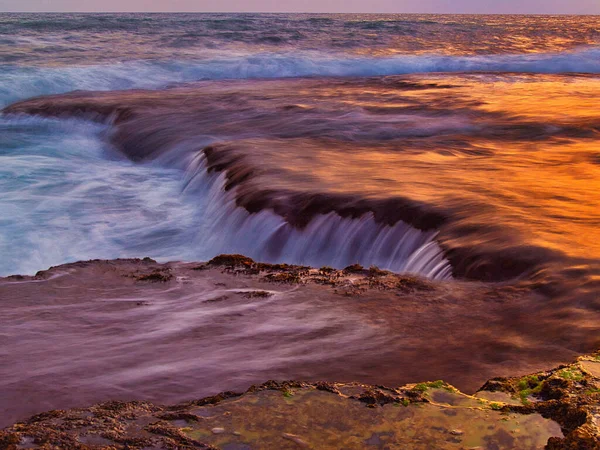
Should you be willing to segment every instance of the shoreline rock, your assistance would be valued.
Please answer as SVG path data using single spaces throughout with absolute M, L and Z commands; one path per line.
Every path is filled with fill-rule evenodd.
M 145 448 L 188 449 L 242 448 L 246 449 L 277 448 L 337 448 L 338 444 L 348 448 L 385 448 L 403 445 L 407 448 L 472 448 L 524 449 L 528 448 L 565 449 L 600 449 L 598 421 L 600 414 L 600 353 L 579 358 L 575 363 L 523 377 L 490 379 L 474 396 L 464 394 L 443 381 L 412 384 L 397 388 L 350 383 L 269 382 L 253 386 L 244 393 L 227 392 L 171 406 L 156 405 L 149 402 L 105 402 L 87 408 L 47 411 L 0 431 L 0 449 L 9 450 L 25 448 L 98 449 L 141 449 Z
M 51 268 L 31 276 L 14 276 L 0 279 L 0 296 L 7 300 L 19 294 L 19 301 L 11 303 L 11 313 L 50 301 L 55 309 L 65 305 L 73 315 L 88 302 L 107 319 L 127 318 L 127 326 L 142 313 L 144 324 L 161 301 L 168 301 L 156 319 L 163 325 L 166 312 L 176 305 L 198 317 L 198 312 L 226 308 L 224 324 L 261 326 L 268 318 L 289 319 L 300 306 L 303 324 L 308 324 L 305 313 L 330 312 L 323 330 L 316 328 L 311 339 L 322 335 L 327 341 L 330 324 L 356 334 L 353 322 L 327 323 L 356 315 L 357 322 L 384 323 L 394 341 L 378 348 L 360 347 L 338 359 L 306 361 L 299 366 L 313 370 L 312 381 L 267 382 L 244 391 L 228 392 L 166 407 L 148 401 L 121 401 L 107 390 L 96 396 L 79 398 L 75 406 L 108 398 L 116 399 L 89 407 L 70 409 L 74 402 L 53 399 L 51 404 L 66 408 L 38 414 L 0 431 L 0 449 L 37 448 L 94 449 L 191 448 L 379 448 L 408 446 L 414 448 L 504 448 L 600 449 L 598 425 L 600 418 L 600 353 L 579 357 L 575 363 L 559 365 L 553 370 L 539 371 L 541 354 L 534 365 L 530 360 L 532 353 L 520 350 L 511 356 L 518 363 L 509 367 L 512 373 L 524 373 L 523 367 L 537 367 L 532 375 L 492 378 L 474 395 L 464 394 L 445 381 L 430 381 L 393 388 L 368 384 L 373 382 L 394 385 L 383 379 L 393 362 L 394 372 L 415 380 L 421 379 L 411 366 L 433 365 L 425 377 L 478 374 L 507 374 L 507 366 L 491 365 L 482 353 L 467 349 L 471 331 L 478 337 L 478 348 L 484 345 L 480 333 L 488 325 L 478 318 L 487 307 L 491 318 L 504 311 L 514 323 L 510 308 L 528 309 L 530 290 L 527 286 L 433 281 L 354 265 L 341 270 L 325 267 L 318 269 L 298 265 L 260 263 L 242 255 L 220 255 L 205 263 L 158 263 L 150 258 L 106 261 L 84 261 Z M 185 359 L 205 358 L 188 351 L 200 342 L 210 348 L 228 334 L 203 333 L 210 322 L 193 328 L 195 334 L 177 334 L 176 343 L 188 338 Z M 170 377 L 182 377 L 189 392 L 203 395 L 212 389 L 200 375 L 211 367 L 199 365 L 193 372 L 173 372 Z M 446 311 L 452 312 L 454 330 L 462 330 L 455 343 L 445 336 L 445 346 L 432 340 L 439 335 L 437 321 L 447 329 Z M 535 342 L 534 335 L 543 325 L 540 310 L 534 327 L 519 328 L 524 338 Z M 362 366 L 375 362 L 381 365 L 368 372 L 372 375 L 366 384 L 348 382 L 348 376 L 365 381 Z M 411 343 L 421 342 L 419 350 L 393 345 L 400 337 L 404 339 L 412 333 Z M 271 352 L 284 345 L 274 337 L 256 340 L 259 346 L 270 345 Z M 142 389 L 135 398 L 148 398 L 145 384 L 135 381 L 132 389 Z M 413 323 L 410 313 L 430 320 L 413 324 L 418 333 L 403 327 Z M 505 351 L 497 335 L 485 345 L 501 345 L 496 353 Z M 477 322 L 466 320 L 465 311 L 477 311 Z M 237 311 L 262 311 L 257 320 Z M 144 353 L 137 360 L 131 354 L 127 365 L 142 364 Z M 282 378 L 281 373 L 265 369 L 263 375 Z M 231 362 L 243 370 L 243 359 Z M 116 381 L 125 367 L 113 373 Z M 151 392 L 165 388 L 158 382 Z M 47 333 L 47 341 L 60 339 Z M 36 396 L 55 394 L 37 391 Z M 331 364 L 329 372 L 318 371 Z M 482 330 L 471 330 L 479 322 Z M 545 359 L 556 364 L 556 356 Z M 11 398 L 0 390 L 0 398 Z M 395 357 L 385 363 L 388 353 Z

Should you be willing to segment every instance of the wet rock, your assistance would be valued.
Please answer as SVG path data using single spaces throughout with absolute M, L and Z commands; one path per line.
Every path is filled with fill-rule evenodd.
M 361 274 L 365 273 L 365 270 L 363 266 L 359 264 L 355 264 L 348 266 L 343 269 L 343 272 L 347 274 Z
M 415 291 L 422 291 L 426 290 L 430 291 L 435 289 L 430 283 L 423 279 L 417 277 L 409 276 L 399 276 L 398 282 L 396 286 L 400 291 L 408 292 Z
M 301 278 L 299 274 L 287 272 L 283 272 L 281 273 L 273 273 L 269 274 L 262 278 L 263 281 L 278 283 L 296 284 L 301 282 Z
M 255 298 L 267 298 L 273 296 L 273 293 L 266 291 L 248 291 L 250 292 L 245 292 L 241 294 L 246 298 L 250 299 Z
M 238 254 L 233 254 L 229 255 L 225 254 L 222 254 L 215 257 L 208 262 L 208 265 L 217 266 L 247 267 L 253 266 L 254 262 L 251 258 Z
M 383 270 L 382 270 L 375 266 L 371 266 L 368 271 L 368 276 L 373 277 L 377 277 L 386 275 L 390 273 L 390 272 Z
M 173 279 L 173 275 L 167 270 L 156 270 L 148 274 L 139 275 L 135 277 L 138 281 L 161 282 L 167 282 Z
M 144 402 L 108 402 L 88 408 L 44 413 L 0 432 L 0 448 L 14 450 L 26 436 L 35 448 L 87 449 L 100 445 L 104 448 L 139 450 L 146 448 L 186 449 L 217 448 L 243 448 L 256 449 L 289 448 L 290 443 L 300 448 L 338 448 L 361 449 L 369 443 L 392 447 L 414 445 L 418 448 L 452 448 L 461 442 L 470 442 L 470 447 L 514 449 L 541 448 L 547 441 L 550 448 L 593 448 L 598 431 L 578 418 L 574 431 L 563 437 L 558 423 L 544 417 L 532 405 L 522 411 L 514 407 L 508 416 L 493 409 L 492 403 L 463 394 L 442 382 L 421 383 L 428 391 L 415 390 L 414 385 L 397 388 L 356 384 L 285 382 L 270 381 L 250 388 L 245 394 L 227 393 L 171 407 L 163 407 Z M 443 392 L 448 401 L 438 404 L 429 404 L 426 397 L 429 390 Z
M 600 360 L 596 354 L 587 359 L 523 377 L 492 379 L 482 389 L 507 395 L 511 401 L 499 397 L 475 398 L 455 392 L 445 382 L 432 382 L 395 388 L 338 383 L 269 382 L 252 388 L 246 393 L 227 392 L 173 407 L 164 407 L 142 402 L 108 402 L 83 410 L 53 411 L 35 416 L 2 432 L 0 442 L 8 448 L 17 441 L 57 448 L 81 448 L 82 443 L 89 446 L 99 442 L 115 448 L 200 448 L 201 443 L 222 447 L 225 439 L 249 440 L 249 433 L 242 423 L 231 423 L 239 418 L 263 421 L 256 425 L 265 438 L 277 440 L 270 448 L 282 448 L 294 444 L 280 436 L 283 432 L 297 436 L 315 448 L 327 448 L 314 444 L 322 437 L 315 431 L 283 427 L 303 417 L 318 416 L 324 410 L 337 421 L 332 425 L 323 417 L 323 425 L 339 427 L 342 439 L 348 430 L 360 430 L 362 445 L 375 434 L 386 445 L 392 436 L 374 431 L 366 425 L 383 414 L 395 424 L 400 423 L 406 415 L 421 415 L 431 438 L 467 441 L 470 421 L 477 421 L 486 415 L 499 420 L 513 417 L 530 424 L 540 420 L 549 434 L 541 446 L 551 437 L 552 449 L 564 444 L 573 448 L 589 448 L 597 437 L 597 423 L 600 386 L 597 371 Z M 302 285 L 289 291 L 306 293 L 305 299 L 313 295 L 334 292 L 333 288 L 316 286 L 326 279 L 344 286 L 352 286 L 363 292 L 376 288 L 379 298 L 344 299 L 333 296 L 334 303 L 323 303 L 327 309 L 338 303 L 351 304 L 365 311 L 376 311 L 380 320 L 398 312 L 399 324 L 404 324 L 409 304 L 407 299 L 398 311 L 386 308 L 404 283 L 411 292 L 417 292 L 418 306 L 430 304 L 436 309 L 423 311 L 439 312 L 442 304 L 450 304 L 444 285 L 432 284 L 432 292 L 407 277 L 388 273 L 376 276 L 346 274 L 342 271 L 309 269 L 299 266 L 251 263 L 250 267 L 243 263 L 224 273 L 219 266 L 208 266 L 203 273 L 192 273 L 195 263 L 186 263 L 154 266 L 153 262 L 130 260 L 120 272 L 116 270 L 122 262 L 80 263 L 68 267 L 88 267 L 90 280 L 97 280 L 104 272 L 116 274 L 107 280 L 133 285 L 142 294 L 160 290 L 149 284 L 135 283 L 136 277 L 162 270 L 209 278 L 207 284 L 213 293 L 213 286 L 220 286 L 213 296 L 221 295 L 224 288 L 230 288 L 230 296 L 214 300 L 245 303 L 241 298 L 244 292 L 270 292 L 271 286 L 261 284 L 261 277 L 232 277 L 258 270 L 266 275 L 277 274 L 291 275 L 300 279 Z M 278 423 L 282 426 L 276 430 L 269 423 L 287 411 L 298 415 Z M 522 440 L 542 439 L 519 425 Z M 404 443 L 410 440 L 399 425 L 395 438 Z M 239 436 L 230 433 L 212 434 L 214 427 L 237 431 Z M 45 278 L 64 271 L 62 267 L 44 273 Z M 129 298 L 114 305 L 129 307 L 132 303 Z M 451 430 L 462 430 L 465 435 L 452 435 Z M 409 366 L 401 364 L 397 371 L 410 370 Z M 257 409 L 263 401 L 270 408 Z M 435 418 L 427 415 L 437 407 Z M 447 347 L 435 354 L 438 360 Z M 502 424 L 493 423 L 503 430 Z M 44 283 L 31 283 L 36 287 Z M 211 297 L 207 293 L 201 300 Z M 465 287 L 457 284 L 454 289 Z M 329 448 L 337 448 L 333 442 Z
M 167 421 L 178 421 L 193 422 L 197 422 L 201 419 L 197 415 L 186 412 L 178 411 L 180 412 L 166 412 L 158 415 L 157 417 L 161 419 Z
M 518 378 L 498 378 L 487 382 L 481 390 L 505 392 L 521 400 L 524 406 L 512 405 L 505 405 L 504 410 L 525 413 L 531 413 L 536 412 L 559 423 L 564 434 L 564 438 L 556 437 L 549 438 L 547 449 L 600 449 L 600 431 L 593 418 L 593 413 L 600 403 L 600 389 L 595 388 L 597 381 L 593 374 L 582 369 L 581 362 L 588 360 L 593 360 L 595 356 L 581 358 L 578 362 L 568 365 L 562 365 L 549 371 Z

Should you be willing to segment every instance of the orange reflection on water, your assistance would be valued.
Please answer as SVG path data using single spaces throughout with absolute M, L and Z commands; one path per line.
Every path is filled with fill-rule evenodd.
M 364 88 L 359 95 L 344 94 L 345 105 L 368 110 L 376 107 L 384 112 L 378 122 L 407 127 L 432 127 L 446 125 L 435 132 L 366 145 L 358 142 L 351 146 L 325 142 L 307 151 L 305 142 L 300 144 L 297 153 L 304 155 L 295 159 L 293 145 L 276 164 L 285 166 L 290 173 L 312 173 L 305 186 L 300 186 L 301 179 L 294 179 L 294 189 L 314 189 L 315 184 L 326 191 L 379 197 L 400 196 L 426 202 L 460 216 L 466 222 L 482 227 L 489 225 L 501 226 L 535 244 L 584 258 L 600 256 L 600 133 L 600 114 L 597 109 L 597 100 L 600 96 L 600 79 L 593 77 L 479 76 L 435 77 L 428 81 L 450 84 L 457 87 L 446 90 L 435 88 L 405 92 L 396 100 L 382 105 L 381 100 L 397 93 L 392 90 Z M 434 112 L 394 113 L 394 108 L 405 108 L 410 98 L 426 99 L 433 105 L 456 102 L 457 111 L 468 106 L 469 110 L 455 116 Z

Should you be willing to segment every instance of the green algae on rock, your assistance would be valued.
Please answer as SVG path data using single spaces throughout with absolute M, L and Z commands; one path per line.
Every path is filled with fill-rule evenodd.
M 281 383 L 269 382 L 249 389 L 245 394 L 224 393 L 217 396 L 171 407 L 162 407 L 143 402 L 109 402 L 89 408 L 40 414 L 23 423 L 19 423 L 0 433 L 2 448 L 13 450 L 25 445 L 31 448 L 91 449 L 98 448 L 140 449 L 145 448 L 189 449 L 209 448 L 236 449 L 288 449 L 301 448 L 336 449 L 341 447 L 351 449 L 376 448 L 445 448 L 449 449 L 472 448 L 534 449 L 542 448 L 550 437 L 563 437 L 558 423 L 537 414 L 496 411 L 487 403 L 461 393 L 444 384 L 445 388 L 431 387 L 432 393 L 423 393 L 412 386 L 394 389 L 353 384 L 311 384 L 295 382 Z
M 463 448 L 495 446 L 501 448 L 527 449 L 542 448 L 550 436 L 561 436 L 559 425 L 539 415 L 502 414 L 484 406 L 457 406 L 429 403 L 410 403 L 395 402 L 374 408 L 367 408 L 360 402 L 311 387 L 303 387 L 294 391 L 293 395 L 285 395 L 273 390 L 260 391 L 252 395 L 227 400 L 208 409 L 203 408 L 194 412 L 211 414 L 202 421 L 189 424 L 183 431 L 185 435 L 195 440 L 209 443 L 219 448 L 235 446 L 242 448 L 294 448 L 298 445 L 307 448 L 333 449 L 342 448 L 387 448 L 391 446 L 398 448 Z M 215 434 L 210 431 L 216 427 L 224 429 L 225 433 Z M 290 442 L 289 435 L 297 438 Z
M 294 449 L 298 448 L 329 449 L 362 449 L 369 448 L 392 449 L 565 449 L 600 449 L 598 422 L 600 415 L 600 362 L 595 355 L 548 371 L 519 378 L 500 378 L 489 380 L 475 396 L 465 394 L 441 380 L 407 385 L 400 388 L 375 387 L 356 383 L 335 383 L 271 382 L 251 387 L 244 395 L 230 392 L 169 407 L 158 406 L 145 402 L 108 402 L 84 409 L 60 410 L 39 414 L 0 432 L 0 448 L 10 450 L 22 448 L 106 449 Z M 520 391 L 529 390 L 535 401 L 523 401 Z M 582 374 L 576 377 L 563 377 L 565 372 Z
M 534 411 L 559 423 L 564 434 L 564 438 L 553 437 L 549 439 L 546 449 L 600 449 L 600 353 L 589 356 L 581 356 L 574 364 L 562 365 L 552 370 L 518 378 L 496 378 L 488 381 L 478 394 L 500 393 L 513 399 L 512 403 L 507 403 L 503 409 L 523 412 Z M 523 406 L 516 406 L 514 400 L 520 400 Z

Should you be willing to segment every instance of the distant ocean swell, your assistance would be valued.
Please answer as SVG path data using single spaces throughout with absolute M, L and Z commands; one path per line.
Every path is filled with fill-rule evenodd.
M 0 69 L 0 106 L 6 106 L 12 102 L 34 96 L 60 93 L 76 90 L 114 90 L 138 88 L 162 88 L 170 84 L 203 80 L 321 76 L 378 76 L 420 73 L 525 73 L 558 74 L 567 73 L 600 74 L 600 49 L 596 47 L 588 47 L 575 51 L 556 53 L 464 56 L 416 55 L 402 55 L 391 57 L 354 57 L 321 52 L 275 53 L 240 54 L 236 56 L 182 61 L 141 61 L 115 62 L 110 64 L 57 67 L 6 65 Z

